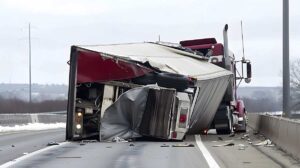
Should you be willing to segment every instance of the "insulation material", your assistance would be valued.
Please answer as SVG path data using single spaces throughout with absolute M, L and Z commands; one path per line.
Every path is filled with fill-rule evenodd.
M 111 140 L 115 137 L 119 137 L 124 139 L 140 137 L 141 135 L 137 132 L 145 110 L 147 100 L 149 87 L 140 87 L 129 90 L 121 95 L 117 101 L 107 108 L 105 112 L 101 121 L 100 134 L 100 140 Z
M 152 85 L 148 85 L 148 86 L 131 89 L 121 95 L 117 101 L 106 109 L 103 118 L 101 122 L 100 132 L 101 140 L 111 140 L 117 137 L 124 139 L 140 137 L 141 135 L 167 139 L 169 135 L 170 130 L 169 126 L 171 121 L 173 109 L 173 103 L 175 98 L 176 92 L 174 89 L 162 89 L 157 86 Z

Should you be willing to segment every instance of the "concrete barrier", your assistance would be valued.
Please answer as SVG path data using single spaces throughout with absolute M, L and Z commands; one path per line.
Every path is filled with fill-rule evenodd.
M 293 120 L 280 117 L 272 116 L 257 114 L 248 114 L 248 125 L 255 130 L 259 131 L 259 132 L 267 137 L 271 140 L 280 148 L 284 151 L 290 154 L 295 158 L 299 160 L 300 160 L 300 121 L 298 120 Z
M 259 114 L 255 113 L 249 113 L 247 114 L 248 122 L 248 126 L 250 127 L 254 130 L 259 131 L 260 125 L 260 120 L 261 118 Z
M 40 113 L 36 114 L 0 114 L 0 126 L 9 126 L 26 124 L 31 123 L 53 123 L 62 122 L 66 122 L 66 115 L 64 114 L 43 113 Z

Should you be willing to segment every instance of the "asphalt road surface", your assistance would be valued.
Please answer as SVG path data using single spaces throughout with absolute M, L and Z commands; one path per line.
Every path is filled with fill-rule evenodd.
M 32 131 L 20 132 L 0 134 L 0 164 L 7 162 L 22 156 L 25 154 L 44 148 L 47 146 L 48 142 L 54 141 L 61 142 L 65 140 L 65 129 L 52 129 L 54 130 Z
M 95 167 L 120 168 L 183 168 L 229 167 L 275 167 L 299 167 L 299 163 L 275 147 L 254 146 L 253 144 L 265 140 L 260 135 L 253 135 L 250 131 L 247 139 L 240 139 L 245 134 L 236 134 L 233 138 L 226 135 L 221 136 L 212 134 L 199 136 L 188 136 L 184 142 L 149 142 L 145 141 L 118 143 L 100 142 L 88 142 L 84 143 L 76 142 L 64 142 L 60 145 L 48 147 L 24 156 L 4 165 L 10 167 L 39 167 L 48 168 L 53 167 L 57 168 L 62 167 L 87 167 L 91 168 Z M 62 136 L 64 139 L 64 132 L 52 130 L 54 132 L 34 132 L 23 136 L 27 137 L 27 141 L 31 141 L 31 136 L 37 139 L 44 139 L 43 141 L 33 140 L 37 142 L 30 144 L 40 143 L 40 147 L 45 146 L 49 138 L 57 136 L 58 142 Z M 188 147 L 177 147 L 183 144 L 191 144 L 194 146 Z M 222 145 L 231 143 L 231 146 L 222 146 Z M 3 136 L 0 141 L 2 147 Z M 20 134 L 19 139 L 24 139 Z M 1 154 L 1 159 L 5 155 Z M 239 147 L 243 144 L 244 148 Z M 7 146 L 11 144 L 6 142 Z M 10 146 L 6 147 L 10 150 Z M 173 148 L 173 145 L 178 146 Z

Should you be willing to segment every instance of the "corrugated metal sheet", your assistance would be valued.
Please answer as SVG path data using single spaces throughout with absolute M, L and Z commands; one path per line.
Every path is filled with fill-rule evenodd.
M 143 63 L 148 61 L 152 66 L 158 68 L 163 71 L 174 73 L 177 73 L 190 76 L 195 78 L 199 80 L 205 80 L 219 77 L 229 75 L 231 74 L 231 72 L 212 64 L 207 62 L 207 60 L 201 58 L 201 56 L 190 53 L 165 46 L 153 43 L 131 43 L 127 44 L 103 45 L 79 46 L 79 47 L 93 51 L 105 54 L 122 58 L 127 59 L 138 61 Z

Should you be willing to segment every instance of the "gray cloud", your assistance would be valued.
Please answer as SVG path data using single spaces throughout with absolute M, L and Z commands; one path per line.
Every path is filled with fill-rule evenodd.
M 230 25 L 229 35 L 230 47 L 240 58 L 242 53 L 241 47 L 240 20 L 242 19 L 244 24 L 245 46 L 246 55 L 252 60 L 254 77 L 252 85 L 279 85 L 282 58 L 281 41 L 282 36 L 281 13 L 281 1 L 267 0 L 263 1 L 255 0 L 247 0 L 243 1 L 235 0 L 223 1 L 219 0 L 205 1 L 191 0 L 183 1 L 178 0 L 170 1 L 163 0 L 141 1 L 130 0 L 126 1 L 118 0 L 113 2 L 108 0 L 104 1 L 83 1 L 77 0 L 73 1 L 69 0 L 62 2 L 58 0 L 39 1 L 35 0 L 26 1 L 26 5 L 20 0 L 2 0 L 0 4 L 0 19 L 4 22 L 0 27 L 1 63 L 0 82 L 14 82 L 23 83 L 28 81 L 27 40 L 27 25 L 30 21 L 32 25 L 32 32 L 33 82 L 40 83 L 68 83 L 68 67 L 66 62 L 69 58 L 70 46 L 74 44 L 99 44 L 148 41 L 156 41 L 159 34 L 164 41 L 177 42 L 184 39 L 189 39 L 209 37 L 215 37 L 222 42 L 222 30 L 225 23 Z M 297 49 L 300 39 L 299 32 L 300 24 L 299 19 L 300 13 L 296 8 L 300 1 L 291 0 L 291 27 L 291 57 L 300 56 Z

